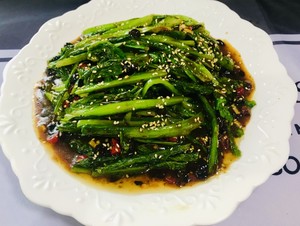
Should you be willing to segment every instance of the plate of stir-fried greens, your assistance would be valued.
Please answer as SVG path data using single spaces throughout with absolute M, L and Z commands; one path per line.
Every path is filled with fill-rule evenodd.
M 58 55 L 49 60 L 45 76 L 38 86 L 36 102 L 37 126 L 44 137 L 45 142 L 52 144 L 54 149 L 69 149 L 70 154 L 65 158 L 72 172 L 89 174 L 93 177 L 103 177 L 113 180 L 139 175 L 145 175 L 149 178 L 159 178 L 165 182 L 182 186 L 196 180 L 203 180 L 217 173 L 222 166 L 224 156 L 229 153 L 236 157 L 242 155 L 235 140 L 243 136 L 245 127 L 251 115 L 251 108 L 256 104 L 250 97 L 254 90 L 252 78 L 241 69 L 241 63 L 230 56 L 232 50 L 227 50 L 224 42 L 213 38 L 201 23 L 189 17 L 181 15 L 165 15 L 151 14 L 146 16 L 97 26 L 84 30 L 80 38 L 72 43 L 68 43 L 63 47 Z M 145 182 L 138 180 L 141 185 Z
M 60 213 L 72 216 L 85 225 L 177 225 L 214 224 L 228 217 L 240 202 L 246 199 L 255 187 L 261 184 L 284 164 L 288 156 L 290 127 L 296 95 L 293 83 L 280 63 L 267 34 L 240 18 L 223 4 L 215 1 L 155 1 L 147 2 L 136 0 L 119 2 L 115 1 L 92 1 L 76 10 L 55 18 L 44 24 L 28 45 L 7 65 L 0 103 L 0 128 L 2 149 L 11 161 L 25 195 L 34 202 L 51 208 Z M 114 188 L 105 186 L 114 184 Z M 284 116 L 280 109 L 285 109 Z

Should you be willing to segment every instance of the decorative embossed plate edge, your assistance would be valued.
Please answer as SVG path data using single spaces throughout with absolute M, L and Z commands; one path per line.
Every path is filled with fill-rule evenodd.
M 296 90 L 286 71 L 279 61 L 270 39 L 266 33 L 243 20 L 236 14 L 220 2 L 204 0 L 190 0 L 186 2 L 178 0 L 154 0 L 150 1 L 134 0 L 121 1 L 113 0 L 94 0 L 77 9 L 47 22 L 43 25 L 27 46 L 23 48 L 17 56 L 8 63 L 4 71 L 4 81 L 1 88 L 0 107 L 0 141 L 4 152 L 10 161 L 13 169 L 19 179 L 23 192 L 29 199 L 38 204 L 49 207 L 60 213 L 72 216 L 85 225 L 169 225 L 176 226 L 200 224 L 214 224 L 228 217 L 234 210 L 238 204 L 249 196 L 255 187 L 265 182 L 270 175 L 278 170 L 286 161 L 289 151 L 289 137 L 291 133 L 290 122 L 294 112 L 293 106 L 296 101 Z M 182 14 L 190 16 L 204 23 L 214 37 L 228 40 L 241 54 L 246 66 L 254 78 L 256 85 L 254 98 L 257 102 L 257 106 L 253 110 L 252 118 L 246 130 L 245 136 L 240 145 L 243 152 L 243 157 L 233 164 L 226 174 L 222 174 L 206 183 L 190 188 L 178 190 L 168 193 L 152 193 L 140 195 L 125 195 L 96 189 L 78 181 L 60 168 L 55 162 L 51 160 L 36 137 L 32 123 L 32 98 L 34 85 L 41 77 L 46 66 L 46 60 L 55 55 L 65 43 L 77 37 L 84 28 L 99 24 L 146 15 L 151 13 Z

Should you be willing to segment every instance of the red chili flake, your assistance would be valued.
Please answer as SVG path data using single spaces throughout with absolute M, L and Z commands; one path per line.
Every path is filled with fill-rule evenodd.
M 121 147 L 117 139 L 113 138 L 112 139 L 111 154 L 114 155 L 120 154 L 121 152 Z
M 80 63 L 78 66 L 78 68 L 83 68 L 83 69 L 89 66 L 88 65 L 87 63 Z
M 168 140 L 166 141 L 173 142 L 177 142 L 178 141 L 178 137 L 170 137 L 166 138 Z
M 77 163 L 87 158 L 87 156 L 85 155 L 77 155 L 75 158 L 75 162 Z
M 236 91 L 237 95 L 240 97 L 245 95 L 245 91 L 244 87 L 241 86 L 237 88 Z
M 166 176 L 165 178 L 165 182 L 168 184 L 176 184 L 176 178 L 172 176 L 168 175 L 170 176 Z
M 76 95 L 73 97 L 73 101 L 76 101 L 80 99 L 80 96 Z
M 196 176 L 194 175 L 196 174 L 190 173 L 189 172 L 188 177 L 189 182 L 193 182 L 198 180 Z
M 70 102 L 67 100 L 66 99 L 63 103 L 63 107 L 66 108 L 68 108 L 70 106 Z
M 57 133 L 53 134 L 52 134 L 48 136 L 47 137 L 47 142 L 52 143 L 50 144 L 54 144 L 58 142 L 59 138 L 59 134 Z

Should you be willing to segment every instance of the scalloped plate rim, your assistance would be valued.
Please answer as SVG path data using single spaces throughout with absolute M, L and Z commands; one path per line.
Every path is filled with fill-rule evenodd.
M 10 146 L 6 141 L 0 140 L 2 145 L 3 151 L 11 163 L 13 170 L 20 180 L 21 187 L 25 195 L 31 200 L 41 205 L 49 207 L 60 213 L 72 216 L 81 222 L 92 225 L 96 225 L 95 220 L 99 221 L 99 219 L 86 219 L 85 215 L 76 214 L 77 211 L 70 209 L 63 209 L 59 207 L 59 205 L 52 202 L 45 202 L 37 199 L 29 188 L 27 184 L 25 184 L 23 176 L 16 160 L 13 155 L 9 152 Z M 264 174 L 264 176 L 256 180 L 254 184 L 248 185 L 238 199 L 231 203 L 231 208 L 222 213 L 218 216 L 214 218 L 209 217 L 206 219 L 192 219 L 199 224 L 210 224 L 219 222 L 229 216 L 240 202 L 248 198 L 254 188 L 266 181 L 270 175 L 274 172 L 274 169 L 279 169 L 285 162 L 288 156 L 288 150 L 281 154 L 281 159 L 276 162 L 276 165 L 272 165 L 272 169 L 268 169 L 269 172 Z M 30 50 L 31 46 L 36 42 L 39 36 L 47 26 L 49 23 L 61 20 L 65 17 L 71 16 L 76 14 L 76 12 L 82 11 L 86 8 L 90 7 L 96 4 L 94 0 L 74 10 L 66 13 L 61 16 L 52 19 L 45 23 L 33 37 L 30 41 L 6 66 L 3 73 L 4 77 L 1 88 L 0 107 L 4 101 L 3 99 L 7 94 L 4 92 L 7 87 L 8 74 L 11 69 L 12 65 L 22 58 L 26 51 Z M 230 13 L 236 17 L 245 24 L 247 23 L 252 29 L 256 29 L 260 36 L 261 35 L 268 36 L 261 30 L 255 27 L 251 24 L 239 18 L 237 14 L 232 12 L 232 11 L 220 2 L 211 3 L 210 1 L 203 1 L 203 3 L 215 4 L 219 7 L 227 8 L 228 12 L 225 13 Z M 287 127 L 287 124 L 291 121 L 294 111 L 290 110 L 286 115 L 285 124 L 285 129 L 283 146 L 287 147 L 288 145 L 289 134 L 292 129 Z M 282 73 L 286 78 L 285 84 L 286 83 L 288 87 L 292 82 L 288 76 L 285 69 L 279 61 L 274 49 L 273 49 L 271 54 L 274 60 L 278 61 L 277 64 Z M 120 194 L 112 194 L 106 191 L 101 192 L 92 188 L 86 188 L 85 185 L 80 184 L 79 187 L 93 194 L 94 192 L 114 196 L 120 197 Z M 170 194 L 163 194 L 159 196 L 159 200 L 163 196 L 173 197 L 173 195 L 180 197 L 188 193 L 186 189 L 182 191 L 177 191 Z M 294 93 L 291 92 L 291 97 L 288 105 L 292 107 L 291 104 L 293 100 L 296 100 L 296 89 Z M 124 225 L 121 223 L 127 224 L 126 220 L 114 224 L 108 219 L 107 225 Z M 203 193 L 203 189 L 196 187 L 189 189 L 192 191 L 200 189 Z M 77 184 L 77 181 L 67 176 L 73 183 Z M 164 199 L 166 208 L 170 208 L 166 200 Z M 218 184 L 219 180 L 215 179 L 212 183 Z M 145 196 L 147 201 L 147 196 L 152 198 L 153 193 Z M 125 214 L 123 210 L 115 213 L 120 214 Z M 161 222 L 165 221 L 168 218 L 163 218 Z M 6 112 L 0 109 L 0 117 L 2 112 Z M 133 225 L 131 221 L 129 225 Z M 171 216 L 174 213 L 170 212 Z M 0 133 L 1 131 L 1 125 L 0 127 Z M 208 182 L 209 185 L 212 182 Z M 184 213 L 188 215 L 190 213 Z M 170 2 L 166 0 L 165 2 Z M 122 194 L 121 196 L 125 198 Z M 246 130 L 247 133 L 248 128 Z M 58 170 L 60 169 L 54 168 Z

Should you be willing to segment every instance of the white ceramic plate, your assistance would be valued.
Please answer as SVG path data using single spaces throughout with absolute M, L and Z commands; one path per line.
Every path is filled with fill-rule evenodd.
M 27 46 L 23 48 L 17 56 L 9 62 L 4 71 L 4 80 L 1 92 L 0 107 L 0 140 L 4 152 L 11 162 L 14 171 L 20 180 L 20 184 L 25 195 L 34 202 L 51 208 L 59 213 L 72 216 L 85 225 L 118 226 L 151 226 L 156 225 L 189 226 L 197 224 L 211 224 L 219 222 L 229 216 L 241 201 L 245 200 L 251 193 L 253 189 L 264 182 L 286 162 L 289 151 L 290 123 L 294 112 L 293 108 L 297 94 L 293 83 L 280 63 L 274 50 L 270 39 L 266 33 L 243 20 L 236 14 L 220 2 L 215 1 L 197 0 L 184 1 L 180 0 L 128 0 L 124 1 L 112 0 L 94 0 L 83 6 L 60 17 L 51 20 L 44 24 Z M 214 37 L 228 40 L 241 54 L 246 66 L 254 78 L 256 84 L 255 99 L 257 104 L 240 146 L 243 153 L 242 158 L 235 162 L 228 172 L 204 184 L 185 189 L 173 191 L 169 193 L 153 193 L 133 195 L 125 195 L 97 189 L 83 183 L 72 177 L 51 160 L 36 137 L 32 123 L 32 104 L 33 88 L 36 82 L 41 79 L 47 60 L 56 54 L 65 43 L 77 37 L 85 27 L 142 16 L 152 13 L 163 14 L 184 14 L 205 23 L 206 27 Z

